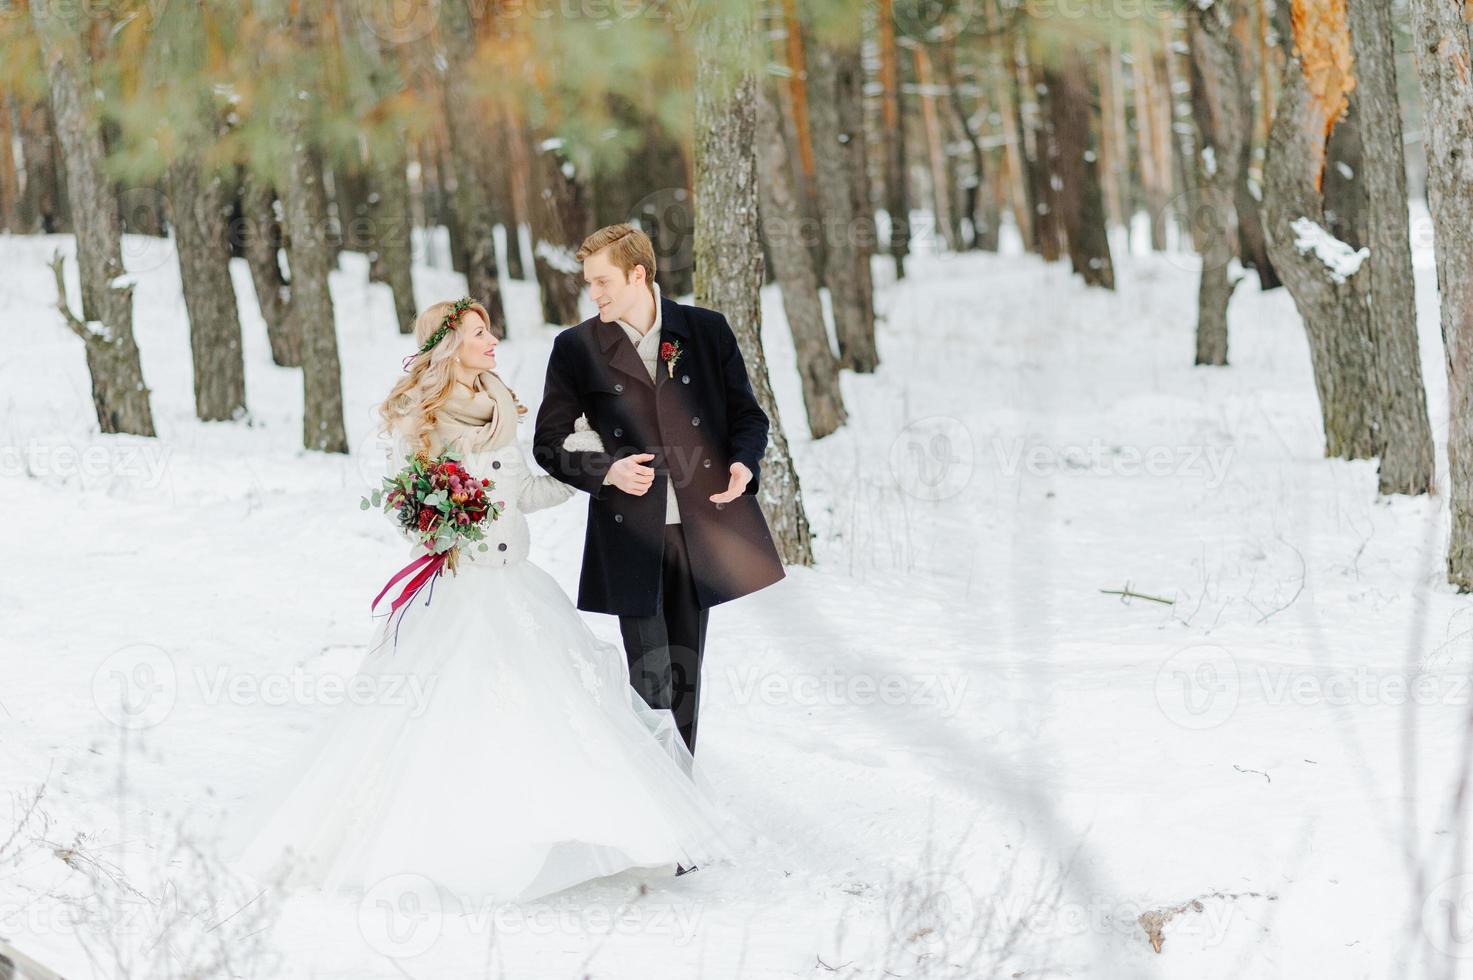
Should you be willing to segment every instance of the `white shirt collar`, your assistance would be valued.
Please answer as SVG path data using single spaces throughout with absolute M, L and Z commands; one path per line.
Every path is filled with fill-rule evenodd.
M 650 334 L 658 335 L 662 326 L 662 307 L 660 287 L 656 281 L 651 284 L 653 292 L 655 308 L 655 318 L 651 329 L 643 336 L 647 337 Z M 636 327 L 621 318 L 616 321 L 628 332 L 632 332 L 632 338 L 638 343 L 639 339 L 643 339 Z

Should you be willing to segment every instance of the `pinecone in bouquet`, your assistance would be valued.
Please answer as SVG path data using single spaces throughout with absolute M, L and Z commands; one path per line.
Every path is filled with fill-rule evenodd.
M 570 451 L 580 451 L 605 452 L 606 450 L 602 440 L 598 433 L 592 429 L 586 415 L 581 415 L 575 420 L 574 431 L 563 440 L 563 449 Z

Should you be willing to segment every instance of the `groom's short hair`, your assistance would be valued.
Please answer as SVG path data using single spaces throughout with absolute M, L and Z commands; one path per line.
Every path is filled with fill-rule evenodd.
M 647 283 L 652 290 L 656 271 L 656 262 L 653 245 L 647 234 L 631 224 L 621 223 L 601 228 L 585 239 L 575 255 L 576 260 L 581 263 L 595 253 L 608 249 L 610 261 L 628 277 L 636 265 L 644 265 L 647 275 Z

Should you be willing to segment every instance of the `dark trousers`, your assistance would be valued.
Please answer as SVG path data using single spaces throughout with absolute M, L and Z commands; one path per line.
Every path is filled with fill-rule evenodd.
M 700 689 L 700 675 L 709 610 L 699 607 L 682 524 L 666 524 L 660 591 L 653 616 L 619 616 L 620 627 L 628 662 L 631 685 L 651 708 L 670 708 L 681 736 L 693 754 L 695 746 Z

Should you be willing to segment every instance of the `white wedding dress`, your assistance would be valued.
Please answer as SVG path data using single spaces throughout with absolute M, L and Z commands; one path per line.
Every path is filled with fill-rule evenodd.
M 487 551 L 461 549 L 458 574 L 444 573 L 391 619 L 380 623 L 358 673 L 375 698 L 345 699 L 295 765 L 283 771 L 227 831 L 228 858 L 238 871 L 264 881 L 284 869 L 285 891 L 360 897 L 391 875 L 419 874 L 455 894 L 482 901 L 529 901 L 581 882 L 629 869 L 737 863 L 744 829 L 719 807 L 666 710 L 651 710 L 631 688 L 623 649 L 595 637 L 556 580 L 527 559 L 529 539 L 525 513 L 566 500 L 574 491 L 549 476 L 531 474 L 519 440 L 501 449 L 465 455 L 461 463 L 475 476 L 495 480 L 492 496 L 507 507 L 487 528 Z M 407 559 L 425 553 L 414 545 Z

